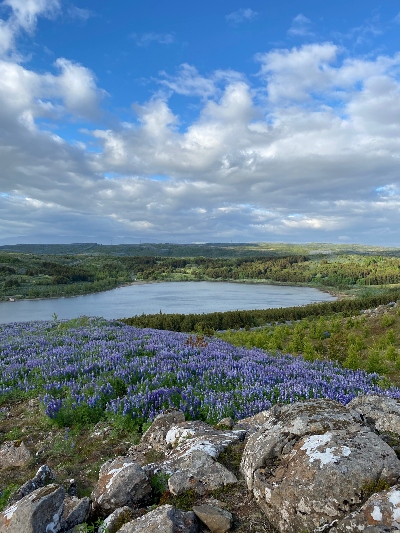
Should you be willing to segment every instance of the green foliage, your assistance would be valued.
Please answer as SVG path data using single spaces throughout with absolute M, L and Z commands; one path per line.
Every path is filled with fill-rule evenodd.
M 400 300 L 400 290 L 387 290 L 383 294 L 361 298 L 337 300 L 332 302 L 316 303 L 298 307 L 278 308 L 259 310 L 219 312 L 204 314 L 159 314 L 134 316 L 123 320 L 126 324 L 141 327 L 189 332 L 195 331 L 196 324 L 201 322 L 209 328 L 216 331 L 251 327 L 264 326 L 268 323 L 294 321 L 305 318 L 326 317 L 340 313 L 344 316 L 351 316 L 358 313 L 364 309 L 370 309 L 390 302 L 394 300 Z M 322 319 L 320 324 L 315 326 L 314 338 L 323 338 L 326 330 Z M 354 320 L 351 330 L 357 325 Z M 338 330 L 338 325 L 335 321 L 335 330 Z
M 175 507 L 184 511 L 191 511 L 195 503 L 198 498 L 198 494 L 193 490 L 190 490 L 186 492 L 177 496 L 172 495 L 169 491 L 165 491 L 161 497 L 158 505 L 162 505 L 169 504 Z
M 369 352 L 366 362 L 366 368 L 367 372 L 373 373 L 375 372 L 379 374 L 384 374 L 387 370 L 387 366 L 385 360 L 384 353 L 373 347 Z
M 395 317 L 391 315 L 387 314 L 384 314 L 381 320 L 381 325 L 384 327 L 388 327 L 394 324 L 395 322 Z
M 156 474 L 151 478 L 151 485 L 155 498 L 159 499 L 164 492 L 168 489 L 168 479 L 171 476 L 163 472 L 160 472 Z
M 12 495 L 16 492 L 19 487 L 17 484 L 11 483 L 0 493 L 0 512 L 4 510 L 7 506 L 9 500 Z
M 363 500 L 366 500 L 375 493 L 391 489 L 390 488 L 389 482 L 381 478 L 377 480 L 372 480 L 368 481 L 361 486 L 361 491 Z
M 77 525 L 74 529 L 74 533 L 96 533 L 102 524 L 105 521 L 99 518 L 95 523 L 85 523 Z M 102 527 L 102 533 L 107 533 L 107 528 Z

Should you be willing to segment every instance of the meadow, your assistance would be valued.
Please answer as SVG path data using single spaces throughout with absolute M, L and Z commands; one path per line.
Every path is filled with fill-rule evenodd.
M 45 413 L 59 426 L 72 427 L 125 417 L 133 421 L 139 431 L 164 409 L 174 407 L 182 409 L 188 419 L 201 419 L 213 424 L 227 416 L 238 419 L 253 415 L 277 403 L 289 403 L 303 399 L 323 397 L 333 399 L 345 404 L 359 394 L 382 394 L 400 399 L 400 390 L 392 386 L 376 373 L 368 373 L 363 370 L 346 368 L 334 361 L 316 359 L 312 360 L 275 351 L 273 353 L 257 348 L 238 347 L 217 338 L 131 327 L 119 322 L 108 322 L 103 319 L 82 317 L 71 321 L 32 322 L 4 325 L 0 327 L 0 401 L 2 405 L 16 400 L 39 397 Z

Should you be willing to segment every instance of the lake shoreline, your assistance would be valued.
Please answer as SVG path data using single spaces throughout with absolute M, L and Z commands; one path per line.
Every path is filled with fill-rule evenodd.
M 0 323 L 23 322 L 33 320 L 50 320 L 51 318 L 68 319 L 80 316 L 101 316 L 107 319 L 118 319 L 146 314 L 153 314 L 161 312 L 165 314 L 185 314 L 223 312 L 230 311 L 302 306 L 312 303 L 337 300 L 336 297 L 312 287 L 274 285 L 265 283 L 216 282 L 201 281 L 188 283 L 172 282 L 158 282 L 152 283 L 134 282 L 120 287 L 114 291 L 105 291 L 71 297 L 20 300 L 11 305 L 7 302 L 0 302 Z
M 124 283 L 116 286 L 109 289 L 65 296 L 59 296 L 61 295 L 33 298 L 19 298 L 18 295 L 12 297 L 12 300 L 8 297 L 0 301 L 0 303 L 3 302 L 15 303 L 21 301 L 42 301 L 60 299 L 70 299 L 97 294 L 106 293 L 124 287 L 168 283 L 198 283 L 202 282 L 217 283 L 228 283 L 246 285 L 262 285 L 273 286 L 296 287 L 305 287 L 312 288 L 331 295 L 339 300 L 354 297 L 344 292 L 341 292 L 336 289 L 331 289 L 310 284 L 301 283 L 293 284 L 295 283 L 278 282 L 254 279 L 242 280 L 226 280 L 222 279 L 218 280 L 212 279 L 198 279 L 184 280 L 168 279 L 166 280 L 139 280 L 128 283 Z

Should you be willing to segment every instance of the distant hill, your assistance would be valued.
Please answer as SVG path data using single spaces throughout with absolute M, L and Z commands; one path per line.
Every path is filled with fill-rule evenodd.
M 126 256 L 197 257 L 201 256 L 215 258 L 266 256 L 270 257 L 292 255 L 319 255 L 326 256 L 338 254 L 359 254 L 366 255 L 370 254 L 379 255 L 400 256 L 400 248 L 389 248 L 377 246 L 350 244 L 313 243 L 300 244 L 282 243 L 216 243 L 188 244 L 154 243 L 105 245 L 94 243 L 72 243 L 68 244 L 21 244 L 0 246 L 0 251 L 29 254 L 58 255 L 95 255 Z

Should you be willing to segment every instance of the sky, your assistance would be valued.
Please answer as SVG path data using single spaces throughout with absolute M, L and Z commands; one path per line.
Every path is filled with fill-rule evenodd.
M 1 0 L 0 5 L 0 244 L 92 242 L 107 244 L 150 242 L 328 242 L 399 246 L 400 208 L 400 1 L 345 0 L 282 0 L 278 2 L 225 0 L 196 2 L 184 0 Z

